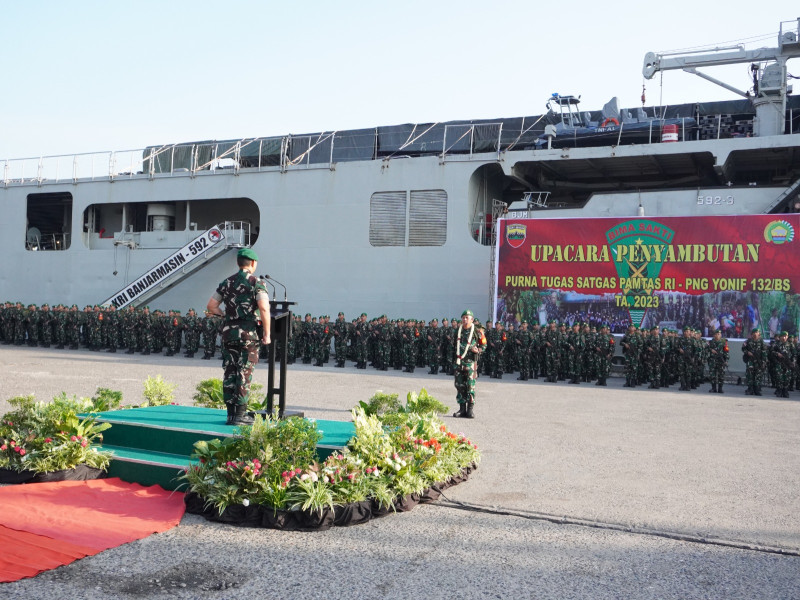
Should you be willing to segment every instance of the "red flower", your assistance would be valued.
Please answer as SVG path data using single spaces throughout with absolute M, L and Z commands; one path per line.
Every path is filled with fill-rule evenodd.
M 81 441 L 81 445 L 82 447 L 86 447 L 88 445 L 88 441 L 85 439 Z
M 25 449 L 19 449 L 19 452 L 21 456 L 24 456 L 26 453 Z
M 46 444 L 47 443 L 52 443 L 52 438 L 49 438 L 49 437 L 44 440 Z
M 70 441 L 74 442 L 78 440 L 77 436 L 73 435 L 70 437 Z
M 0 451 L 4 451 L 7 450 L 7 446 L 6 444 L 2 444 L 4 445 L 0 446 Z

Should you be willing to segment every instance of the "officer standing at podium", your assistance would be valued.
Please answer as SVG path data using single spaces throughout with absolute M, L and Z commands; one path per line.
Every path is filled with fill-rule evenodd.
M 257 268 L 258 256 L 251 248 L 241 248 L 237 254 L 238 272 L 220 283 L 208 302 L 206 314 L 225 317 L 222 332 L 222 346 L 224 377 L 223 382 L 223 396 L 228 412 L 227 425 L 250 425 L 255 421 L 247 413 L 247 405 L 253 370 L 259 359 L 260 343 L 270 344 L 270 310 L 268 293 L 265 283 L 254 275 Z M 257 323 L 260 319 L 263 325 L 263 332 L 260 338 Z M 222 303 L 225 307 L 224 313 L 220 308 Z

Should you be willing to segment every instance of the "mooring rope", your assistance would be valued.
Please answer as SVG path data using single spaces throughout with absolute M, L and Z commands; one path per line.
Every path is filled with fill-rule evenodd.
M 446 502 L 436 501 L 432 506 L 522 518 L 553 523 L 561 525 L 569 525 L 621 532 L 669 539 L 678 541 L 737 549 L 788 556 L 800 556 L 800 548 L 793 548 L 752 543 L 704 535 L 648 528 L 611 522 L 552 514 L 536 511 L 529 511 L 495 507 L 457 501 L 446 497 L 444 492 L 441 496 Z

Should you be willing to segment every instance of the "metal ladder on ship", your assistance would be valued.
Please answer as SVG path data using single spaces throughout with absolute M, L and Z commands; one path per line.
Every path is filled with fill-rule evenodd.
M 137 306 L 149 302 L 229 250 L 250 246 L 250 223 L 241 221 L 226 221 L 204 231 L 178 250 L 160 261 L 140 275 L 129 282 L 121 289 L 107 299 L 103 304 L 113 304 L 118 310 L 129 305 Z M 180 267 L 173 268 L 161 275 L 172 262 L 180 262 Z

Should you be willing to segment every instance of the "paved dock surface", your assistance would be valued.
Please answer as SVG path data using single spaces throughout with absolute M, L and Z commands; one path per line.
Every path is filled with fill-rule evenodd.
M 690 598 L 800 599 L 800 391 L 787 400 L 775 398 L 767 388 L 763 397 L 745 396 L 743 387 L 727 386 L 724 394 L 707 394 L 708 384 L 693 392 L 622 388 L 623 380 L 611 379 L 608 387 L 518 381 L 510 375 L 503 380 L 479 379 L 475 420 L 446 419 L 450 429 L 467 434 L 483 451 L 483 461 L 469 481 L 446 492 L 447 499 L 359 526 L 318 533 L 294 533 L 221 526 L 187 514 L 179 527 L 29 579 L 0 586 L 6 599 L 166 597 L 189 598 L 554 598 Z M 32 393 L 41 401 L 60 393 L 90 397 L 99 386 L 123 391 L 125 404 L 141 403 L 144 379 L 158 374 L 177 385 L 176 402 L 189 405 L 197 382 L 222 375 L 220 360 L 4 347 L 0 347 L 0 415 L 8 410 L 7 398 Z M 379 390 L 403 395 L 424 388 L 455 410 L 453 379 L 418 369 L 415 374 L 338 369 L 291 365 L 288 377 L 288 406 L 314 418 L 347 420 L 350 408 Z M 259 365 L 255 381 L 266 384 L 266 366 Z

